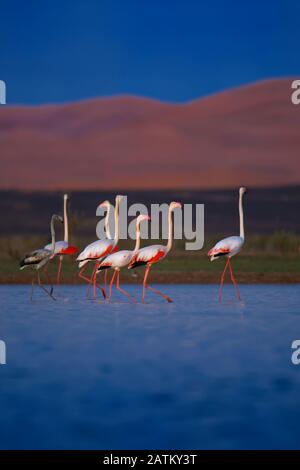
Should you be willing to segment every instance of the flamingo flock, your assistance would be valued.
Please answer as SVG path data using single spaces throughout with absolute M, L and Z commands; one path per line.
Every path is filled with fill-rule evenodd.
M 144 304 L 147 290 L 161 297 L 169 303 L 174 302 L 171 298 L 148 284 L 148 278 L 152 265 L 164 260 L 171 250 L 173 243 L 173 221 L 172 214 L 175 209 L 181 209 L 182 205 L 174 201 L 170 203 L 168 213 L 168 240 L 166 245 L 152 245 L 140 248 L 141 238 L 140 226 L 143 222 L 151 220 L 149 216 L 141 214 L 135 219 L 136 233 L 136 241 L 133 250 L 119 250 L 118 244 L 119 240 L 119 218 L 120 204 L 124 196 L 116 195 L 114 212 L 115 226 L 114 238 L 110 235 L 109 220 L 111 209 L 111 203 L 107 200 L 100 203 L 98 207 L 106 211 L 104 224 L 105 230 L 105 237 L 89 244 L 79 253 L 77 247 L 69 243 L 69 234 L 68 211 L 69 196 L 64 193 L 63 202 L 63 208 L 64 218 L 56 214 L 52 215 L 50 224 L 51 242 L 42 248 L 33 251 L 25 255 L 20 262 L 20 270 L 29 266 L 33 271 L 31 294 L 30 298 L 33 299 L 34 286 L 36 281 L 39 287 L 50 297 L 54 300 L 53 291 L 53 286 L 50 281 L 47 268 L 50 263 L 59 258 L 56 279 L 56 284 L 61 284 L 62 265 L 64 256 L 73 256 L 78 254 L 76 260 L 79 268 L 78 277 L 88 283 L 87 296 L 89 296 L 91 286 L 93 286 L 93 296 L 95 300 L 98 288 L 104 299 L 111 300 L 114 284 L 118 291 L 127 297 L 130 301 L 135 303 L 136 299 L 120 286 L 120 274 L 122 269 L 126 268 L 131 270 L 145 265 L 145 271 L 143 279 L 141 300 Z M 219 301 L 222 302 L 222 293 L 226 271 L 229 267 L 231 280 L 236 292 L 237 299 L 241 300 L 240 292 L 231 265 L 231 258 L 240 252 L 245 241 L 243 202 L 243 197 L 247 190 L 242 186 L 239 190 L 239 212 L 240 232 L 239 236 L 230 236 L 219 241 L 208 253 L 211 261 L 224 257 L 227 258 L 224 269 L 221 276 L 219 292 Z M 64 240 L 56 241 L 55 226 L 56 220 L 64 224 Z M 42 268 L 50 287 L 49 291 L 41 281 L 40 272 Z M 90 277 L 85 273 L 89 262 L 95 263 Z M 98 276 L 104 270 L 104 286 L 97 284 Z M 107 277 L 109 269 L 113 271 L 109 284 L 109 290 L 107 294 Z
M 108 221 L 109 221 L 110 207 L 109 201 L 105 201 L 99 205 L 99 207 L 107 210 L 106 214 L 105 225 L 107 238 L 97 240 L 86 246 L 82 252 L 78 256 L 76 260 L 79 262 L 79 268 L 83 268 L 79 272 L 79 277 L 80 277 L 90 284 L 92 281 L 94 288 L 94 299 L 96 296 L 96 273 L 100 263 L 104 258 L 118 249 L 117 245 L 119 238 L 119 208 L 123 196 L 117 195 L 115 202 L 115 235 L 113 240 L 111 237 Z M 89 261 L 94 261 L 95 264 L 91 279 L 84 274 Z M 106 284 L 104 288 L 100 287 L 104 298 L 106 298 Z

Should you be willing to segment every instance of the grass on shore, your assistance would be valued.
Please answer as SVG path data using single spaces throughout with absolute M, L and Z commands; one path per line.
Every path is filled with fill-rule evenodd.
M 232 260 L 233 267 L 238 277 L 241 282 L 300 282 L 300 255 L 299 251 L 300 237 L 293 233 L 277 232 L 271 235 L 253 235 L 248 238 L 242 253 Z M 151 275 L 153 282 L 218 282 L 220 273 L 224 265 L 224 260 L 218 260 L 212 263 L 209 260 L 206 253 L 219 237 L 214 237 L 207 241 L 201 252 L 185 251 L 183 242 L 175 242 L 174 248 L 166 260 L 154 266 Z M 23 254 L 35 248 L 44 246 L 47 240 L 37 236 L 13 236 L 11 237 L 0 237 L 0 283 L 27 283 L 31 281 L 32 273 L 28 269 L 19 271 L 19 261 Z M 63 266 L 63 276 L 64 282 L 71 283 L 80 282 L 77 275 L 78 269 L 74 258 L 66 257 Z M 133 271 L 123 270 L 122 277 L 125 282 L 134 282 L 141 279 L 144 271 L 142 268 Z M 49 273 L 54 279 L 57 265 L 57 260 L 49 264 Z M 86 245 L 91 240 L 77 239 L 73 242 L 80 248 Z M 120 241 L 120 249 L 132 247 L 132 241 L 128 242 Z

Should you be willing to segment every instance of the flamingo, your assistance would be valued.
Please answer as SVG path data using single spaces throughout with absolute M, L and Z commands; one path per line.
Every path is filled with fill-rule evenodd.
M 20 270 L 21 270 L 29 266 L 36 270 L 37 274 L 38 285 L 54 300 L 57 300 L 52 296 L 53 291 L 53 287 L 51 287 L 50 292 L 46 289 L 42 283 L 40 278 L 39 271 L 42 267 L 46 266 L 53 256 L 55 252 L 55 233 L 54 222 L 57 220 L 63 223 L 63 219 L 57 214 L 52 215 L 50 226 L 52 242 L 51 244 L 51 248 L 49 249 L 44 248 L 33 251 L 25 255 L 20 262 Z M 31 296 L 31 300 L 33 299 L 34 281 L 34 276 L 32 282 Z
M 243 201 L 243 197 L 246 192 L 246 187 L 240 187 L 239 192 L 239 208 L 240 230 L 240 236 L 231 236 L 221 240 L 208 252 L 208 257 L 209 255 L 211 262 L 223 256 L 228 258 L 223 272 L 221 277 L 219 293 L 219 302 L 222 302 L 222 293 L 224 281 L 225 274 L 229 266 L 230 272 L 231 280 L 235 288 L 238 301 L 241 300 L 239 289 L 237 283 L 235 279 L 231 265 L 231 258 L 235 255 L 240 252 L 244 244 L 245 239 L 244 226 Z
M 90 244 L 78 255 L 77 260 L 79 263 L 79 268 L 83 268 L 79 272 L 79 277 L 80 277 L 89 283 L 93 282 L 94 286 L 94 299 L 96 296 L 96 271 L 102 258 L 103 258 L 111 253 L 116 249 L 119 237 L 119 209 L 120 203 L 123 198 L 123 195 L 117 195 L 115 201 L 115 234 L 114 239 L 110 238 L 110 233 L 108 228 L 108 224 L 110 207 L 110 203 L 107 201 L 102 202 L 99 207 L 107 209 L 107 213 L 105 223 L 105 225 L 109 238 L 107 238 L 95 241 Z M 89 261 L 96 261 L 94 269 L 91 278 L 88 278 L 84 273 L 85 270 Z M 105 289 L 101 288 L 102 293 L 104 298 L 106 298 L 106 294 Z
M 63 257 L 66 255 L 73 255 L 78 252 L 78 248 L 69 244 L 69 237 L 68 214 L 68 206 L 69 198 L 68 194 L 64 194 L 63 201 L 64 199 L 64 240 L 55 242 L 55 249 L 52 258 L 59 256 L 59 261 L 57 273 L 56 284 L 60 284 L 61 273 Z M 44 249 L 51 250 L 51 243 L 45 246 Z
M 145 290 L 148 289 L 155 293 L 159 295 L 169 302 L 173 302 L 171 298 L 165 295 L 160 291 L 149 286 L 147 283 L 148 276 L 152 265 L 164 259 L 172 248 L 173 238 L 173 228 L 172 213 L 174 209 L 183 207 L 179 202 L 171 202 L 170 207 L 169 205 L 168 222 L 169 226 L 168 231 L 168 242 L 166 246 L 162 245 L 154 245 L 146 247 L 139 249 L 132 259 L 129 264 L 128 269 L 132 269 L 142 265 L 146 265 L 145 275 L 144 276 L 143 283 L 142 302 L 145 303 Z
M 140 230 L 140 226 L 141 222 L 146 220 L 150 220 L 150 217 L 146 215 L 139 215 L 136 220 L 136 242 L 135 247 L 133 251 L 127 250 L 123 250 L 113 253 L 109 255 L 101 262 L 99 266 L 96 274 L 102 270 L 112 268 L 114 272 L 110 282 L 110 289 L 109 300 L 112 294 L 112 289 L 115 277 L 116 277 L 116 288 L 130 299 L 135 302 L 135 299 L 128 293 L 120 287 L 120 270 L 129 264 L 135 254 L 136 254 L 140 247 L 140 241 L 141 237 Z

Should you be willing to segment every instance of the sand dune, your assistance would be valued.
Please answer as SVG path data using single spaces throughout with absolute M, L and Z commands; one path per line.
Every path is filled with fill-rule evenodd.
M 241 184 L 252 186 L 270 186 L 300 183 L 300 108 L 290 102 L 291 78 L 267 81 L 231 90 L 181 105 L 168 104 L 153 100 L 129 96 L 90 100 L 73 104 L 30 107 L 0 107 L 0 151 L 1 159 L 0 188 L 35 189 L 50 189 L 173 188 L 191 188 L 230 187 Z

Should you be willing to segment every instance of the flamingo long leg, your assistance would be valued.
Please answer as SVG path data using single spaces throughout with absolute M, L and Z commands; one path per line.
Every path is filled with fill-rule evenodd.
M 97 265 L 96 261 L 92 272 L 91 278 L 90 276 L 89 281 L 89 285 L 88 285 L 86 294 L 87 298 L 89 297 L 91 285 L 94 284 L 94 278 L 96 273 Z M 94 297 L 95 299 L 95 295 L 94 293 Z
M 52 296 L 53 290 L 53 286 L 51 281 L 50 278 L 48 270 L 48 265 L 46 265 L 43 271 L 44 271 L 47 282 L 50 287 L 50 293 Z
M 90 278 L 84 275 L 84 273 L 88 266 L 88 264 L 85 264 L 79 272 L 78 275 L 80 278 L 84 280 L 89 284 L 87 290 L 86 296 L 88 297 L 89 295 L 90 290 L 91 280 L 93 276 L 93 274 L 92 273 L 92 277 Z M 95 272 L 95 267 L 93 270 L 93 273 Z
M 100 264 L 100 262 L 96 262 L 90 278 L 89 278 L 85 276 L 79 276 L 81 277 L 88 282 L 87 293 L 86 292 L 87 299 L 89 296 L 90 290 L 92 283 L 93 285 L 93 295 L 94 301 L 96 298 L 96 289 L 98 288 L 102 293 L 104 299 L 108 298 L 107 297 L 106 293 L 107 277 L 107 273 L 105 270 L 104 281 L 104 288 L 100 286 L 98 286 L 96 282 L 97 280 L 97 270 Z M 84 269 L 83 267 L 82 272 Z
M 130 295 L 130 294 L 120 287 L 120 271 L 117 271 L 117 274 L 116 287 L 119 291 L 128 297 L 132 302 L 136 303 L 136 299 Z
M 230 271 L 231 279 L 236 291 L 236 293 L 238 300 L 241 300 L 240 292 L 236 281 L 233 273 L 232 267 L 230 261 L 230 257 L 229 259 L 229 267 Z
M 93 291 L 94 301 L 96 298 L 96 290 L 97 288 L 101 290 L 102 294 L 104 299 L 106 299 L 106 292 L 104 288 L 100 286 L 97 286 L 96 282 L 97 280 L 97 270 L 100 264 L 100 261 L 99 261 L 95 263 L 95 267 L 92 278 L 93 278 Z
M 143 288 L 142 301 L 144 304 L 145 294 L 145 289 L 151 290 L 153 292 L 162 297 L 170 303 L 174 301 L 170 298 L 170 297 L 163 294 L 163 293 L 156 289 L 152 287 L 147 284 L 147 280 L 150 270 L 151 266 L 147 266 L 144 277 L 143 284 Z
M 227 271 L 228 266 L 230 263 L 230 258 L 228 258 L 226 263 L 225 266 L 224 270 L 221 276 L 220 286 L 219 291 L 219 301 L 221 304 L 222 300 L 222 295 L 224 280 L 226 271 Z
M 109 300 L 111 299 L 112 293 L 112 289 L 114 280 L 116 275 L 116 271 L 114 269 L 114 272 L 110 281 L 109 292 Z
M 31 292 L 30 299 L 32 302 L 33 298 L 34 286 L 35 283 L 34 276 L 33 276 L 31 284 Z
M 142 303 L 145 303 L 145 294 L 146 284 L 150 269 L 150 266 L 147 266 L 146 268 L 144 277 L 143 282 L 142 300 Z
M 88 266 L 88 264 L 85 264 L 81 270 L 79 271 L 78 276 L 82 279 L 86 281 L 86 282 L 90 284 L 90 278 L 87 278 L 89 277 L 83 275 L 83 274 Z
M 41 289 L 42 289 L 54 300 L 56 300 L 52 294 L 52 292 L 49 292 L 44 286 L 41 281 L 39 272 L 37 272 L 38 285 L 39 285 Z
M 96 293 L 96 287 L 97 289 L 96 281 L 97 275 L 96 277 L 96 272 L 99 266 L 99 262 L 96 262 L 95 265 L 92 276 L 93 288 L 93 296 L 94 300 L 95 300 L 97 296 Z
M 63 255 L 62 257 L 60 254 L 59 259 L 57 274 L 56 283 L 59 284 L 60 284 L 61 277 L 61 273 L 62 267 Z
M 106 296 L 107 282 L 108 270 L 105 270 L 104 277 L 104 286 L 105 298 Z

